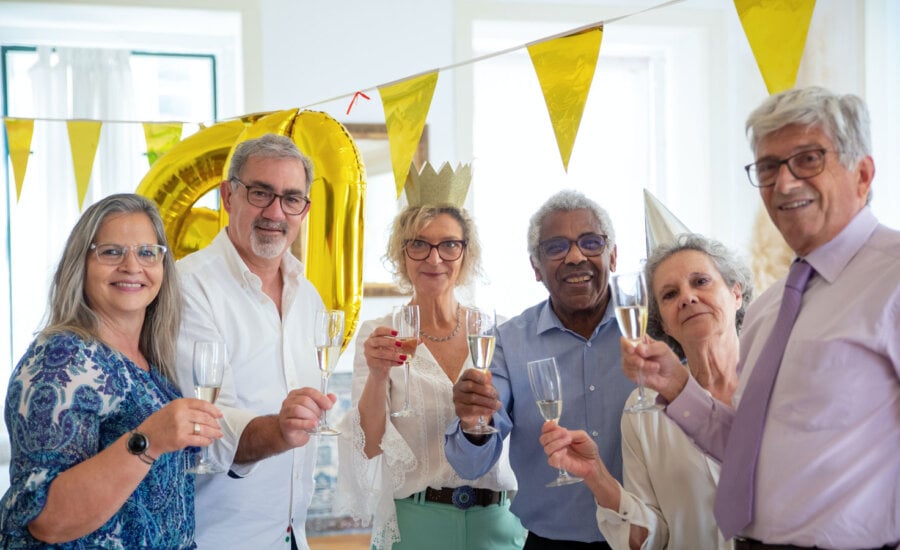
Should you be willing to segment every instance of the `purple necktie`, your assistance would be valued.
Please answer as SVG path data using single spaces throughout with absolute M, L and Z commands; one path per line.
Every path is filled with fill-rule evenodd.
M 770 396 L 792 328 L 799 311 L 803 292 L 814 269 L 802 259 L 792 263 L 787 279 L 778 316 L 747 383 L 735 414 L 726 447 L 714 507 L 715 517 L 726 540 L 735 536 L 751 522 L 753 510 L 756 468 Z

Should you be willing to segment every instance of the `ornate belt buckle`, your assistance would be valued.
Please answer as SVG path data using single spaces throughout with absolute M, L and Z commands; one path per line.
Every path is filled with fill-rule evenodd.
M 473 487 L 465 485 L 454 489 L 452 495 L 452 504 L 459 509 L 464 510 L 472 507 L 475 503 L 475 490 Z

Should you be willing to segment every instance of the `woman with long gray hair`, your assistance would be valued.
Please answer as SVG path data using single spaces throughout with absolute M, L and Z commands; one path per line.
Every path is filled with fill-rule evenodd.
M 193 480 L 185 471 L 185 447 L 207 445 L 222 435 L 216 419 L 222 415 L 212 404 L 196 399 L 182 399 L 174 381 L 174 355 L 181 308 L 181 297 L 161 218 L 154 203 L 138 195 L 120 194 L 104 198 L 87 209 L 71 232 L 51 286 L 48 322 L 13 370 L 6 399 L 6 421 L 12 446 L 11 486 L 0 503 L 0 532 L 4 548 L 42 548 L 52 544 L 64 548 L 194 548 Z

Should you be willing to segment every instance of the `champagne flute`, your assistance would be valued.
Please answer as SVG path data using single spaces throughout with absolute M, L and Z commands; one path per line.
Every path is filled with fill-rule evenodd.
M 558 421 L 562 411 L 562 400 L 560 379 L 555 357 L 532 361 L 527 363 L 529 381 L 538 407 L 543 418 L 548 421 Z M 550 487 L 561 486 L 581 482 L 581 478 L 573 477 L 563 468 L 559 468 L 557 478 L 545 486 Z
M 407 355 L 404 364 L 404 380 L 406 388 L 404 406 L 401 410 L 393 411 L 389 414 L 393 417 L 406 417 L 412 414 L 409 398 L 410 392 L 410 362 L 414 357 L 418 343 L 420 326 L 418 305 L 402 305 L 393 307 L 392 323 L 393 329 L 397 331 L 397 337 L 401 344 L 401 351 Z
M 496 324 L 496 316 L 494 310 L 467 309 L 466 314 L 466 332 L 469 351 L 475 368 L 486 372 L 491 362 L 495 346 Z M 499 430 L 487 424 L 484 417 L 480 416 L 476 426 L 462 430 L 466 433 L 475 435 L 497 433 Z
M 611 292 L 616 315 L 621 334 L 634 345 L 639 344 L 644 338 L 646 331 L 648 308 L 648 294 L 644 275 L 642 271 L 628 273 L 614 274 L 611 278 Z M 637 413 L 657 410 L 655 402 L 646 396 L 642 371 L 638 373 L 638 397 L 633 404 L 624 410 L 628 413 Z
M 226 362 L 226 351 L 224 342 L 218 341 L 199 341 L 194 343 L 193 364 L 193 374 L 195 393 L 197 398 L 214 404 L 220 391 Z M 219 473 L 225 470 L 209 462 L 209 446 L 205 446 L 197 464 L 186 470 L 188 473 L 201 474 Z
M 335 367 L 339 358 L 344 337 L 344 312 L 340 310 L 321 310 L 316 312 L 314 336 L 317 362 L 321 375 L 321 390 L 323 394 L 327 394 L 327 390 L 329 378 Z M 341 432 L 327 423 L 327 411 L 324 411 L 315 430 L 308 433 L 319 435 L 327 435 L 331 436 L 340 435 Z

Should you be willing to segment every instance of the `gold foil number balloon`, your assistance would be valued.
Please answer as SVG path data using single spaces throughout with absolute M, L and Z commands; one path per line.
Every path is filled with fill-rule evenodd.
M 312 205 L 303 230 L 291 250 L 304 261 L 307 276 L 317 289 L 327 307 L 345 311 L 345 348 L 358 324 L 362 295 L 363 219 L 365 190 L 365 170 L 359 151 L 346 129 L 326 113 L 293 110 L 247 115 L 238 120 L 226 121 L 204 129 L 182 141 L 157 161 L 141 182 L 136 192 L 153 200 L 159 205 L 170 246 L 177 259 L 208 245 L 221 228 L 227 225 L 227 213 L 194 206 L 198 199 L 219 185 L 225 178 L 234 146 L 243 141 L 271 133 L 289 136 L 314 164 L 314 178 L 311 189 Z

